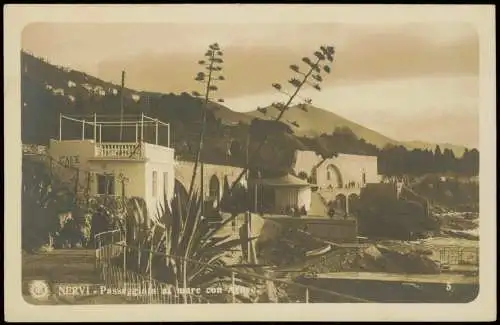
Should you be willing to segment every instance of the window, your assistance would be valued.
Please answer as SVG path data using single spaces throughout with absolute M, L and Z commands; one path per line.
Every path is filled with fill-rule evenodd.
M 115 193 L 115 178 L 113 175 L 107 174 L 97 174 L 97 194 L 102 195 L 114 195 Z
M 152 196 L 155 197 L 157 196 L 157 192 L 158 186 L 157 181 L 157 171 L 153 171 L 152 176 Z

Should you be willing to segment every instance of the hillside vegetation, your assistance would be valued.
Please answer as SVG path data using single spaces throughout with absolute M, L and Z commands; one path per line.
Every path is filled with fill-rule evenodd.
M 206 137 L 204 151 L 201 156 L 205 162 L 241 166 L 246 163 L 248 154 L 253 152 L 257 145 L 258 137 L 268 133 L 268 138 L 258 157 L 250 164 L 255 167 L 289 173 L 295 150 L 312 150 L 324 156 L 331 156 L 339 152 L 379 156 L 379 172 L 388 175 L 417 174 L 448 171 L 477 175 L 479 154 L 476 149 L 466 151 L 467 159 L 459 159 L 451 149 L 442 146 L 437 153 L 427 149 L 410 149 L 401 143 L 325 110 L 310 105 L 290 108 L 282 122 L 260 123 L 275 116 L 278 111 L 271 107 L 246 114 L 233 111 L 224 105 L 210 103 L 208 109 Z M 120 115 L 120 86 L 94 77 L 85 73 L 53 65 L 22 51 L 21 56 L 22 80 L 21 84 L 22 104 L 22 142 L 29 144 L 47 144 L 50 138 L 58 138 L 60 113 L 74 115 L 88 115 L 93 114 Z M 201 118 L 202 101 L 186 93 L 168 94 L 141 91 L 125 88 L 123 92 L 125 114 L 143 114 L 170 123 L 171 143 L 179 158 L 190 160 L 194 158 Z M 63 129 L 65 137 L 77 137 L 81 128 L 70 126 Z M 117 141 L 118 130 L 102 135 L 108 141 Z M 124 129 L 124 139 L 135 139 L 135 130 Z M 166 143 L 166 134 L 160 133 L 159 143 Z M 446 169 L 442 159 L 437 157 L 447 157 Z M 424 142 L 418 146 L 428 146 Z

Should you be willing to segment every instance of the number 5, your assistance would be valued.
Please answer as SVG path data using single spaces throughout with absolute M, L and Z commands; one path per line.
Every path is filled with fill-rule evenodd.
M 448 292 L 452 291 L 452 285 L 449 283 L 447 283 L 446 286 L 446 291 Z

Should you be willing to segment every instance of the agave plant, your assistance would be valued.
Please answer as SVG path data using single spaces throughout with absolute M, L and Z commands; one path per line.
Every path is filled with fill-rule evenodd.
M 236 238 L 231 235 L 224 235 L 220 232 L 234 219 L 234 215 L 216 226 L 210 226 L 201 213 L 202 197 L 194 191 L 190 200 L 181 184 L 176 184 L 175 195 L 171 204 L 165 196 L 163 202 L 158 208 L 155 215 L 148 211 L 143 200 L 135 198 L 130 200 L 126 220 L 122 221 L 121 227 L 127 234 L 127 246 L 134 251 L 127 254 L 127 267 L 178 288 L 200 288 L 203 295 L 212 302 L 232 301 L 233 296 L 229 289 L 234 285 L 250 289 L 255 289 L 258 283 L 240 272 L 233 276 L 233 269 L 228 267 L 231 262 L 230 252 L 256 238 L 250 238 L 244 239 Z M 242 293 L 234 296 L 240 301 L 247 301 L 256 297 Z M 222 287 L 222 293 L 213 294 L 207 293 L 205 289 L 211 287 Z M 260 292 L 256 289 L 255 296 Z

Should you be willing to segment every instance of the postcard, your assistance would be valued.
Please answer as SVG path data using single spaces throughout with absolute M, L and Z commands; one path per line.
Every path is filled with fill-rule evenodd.
M 9 5 L 4 12 L 5 114 L 5 311 L 9 321 L 242 321 L 349 320 L 390 321 L 494 320 L 496 316 L 496 284 L 495 81 L 494 6 L 472 5 L 225 5 Z

